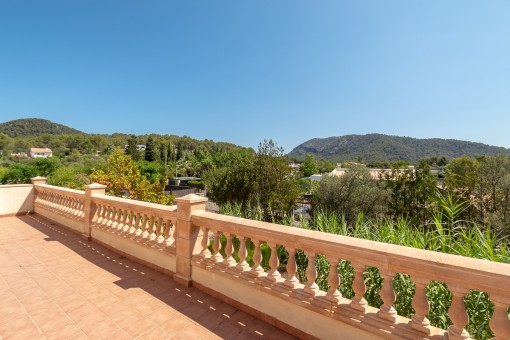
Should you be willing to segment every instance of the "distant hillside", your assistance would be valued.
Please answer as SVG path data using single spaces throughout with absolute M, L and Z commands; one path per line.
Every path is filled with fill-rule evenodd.
M 334 162 L 353 161 L 360 160 L 366 162 L 383 162 L 405 160 L 415 163 L 424 158 L 445 156 L 450 159 L 465 155 L 475 157 L 482 155 L 505 154 L 510 154 L 510 149 L 472 142 L 457 140 L 435 138 L 431 139 L 419 139 L 408 137 L 391 136 L 380 134 L 369 134 L 365 135 L 349 135 L 334 137 L 312 139 L 296 147 L 289 153 L 289 157 L 304 159 L 306 153 L 314 154 L 316 158 L 329 160 Z
M 72 128 L 43 119 L 31 118 L 23 119 L 14 120 L 0 124 L 0 133 L 3 133 L 11 137 L 26 136 L 37 136 L 45 134 L 61 135 L 64 134 L 81 134 L 82 132 Z

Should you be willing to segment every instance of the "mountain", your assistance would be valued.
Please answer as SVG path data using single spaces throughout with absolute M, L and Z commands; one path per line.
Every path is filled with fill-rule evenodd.
M 424 158 L 444 156 L 449 159 L 465 155 L 475 157 L 483 155 L 504 154 L 510 154 L 510 150 L 503 147 L 490 146 L 485 144 L 458 140 L 433 138 L 429 139 L 419 139 L 408 137 L 392 136 L 381 134 L 369 134 L 365 135 L 349 135 L 325 138 L 315 138 L 305 142 L 293 149 L 288 155 L 292 158 L 303 159 L 307 153 L 311 153 L 318 159 L 326 159 L 335 162 L 353 161 L 376 162 L 383 162 L 405 160 L 415 163 Z
M 35 118 L 30 118 L 26 119 L 22 119 L 14 120 L 3 123 L 0 124 L 0 133 L 4 133 L 10 137 L 25 136 L 37 136 L 45 134 L 61 135 L 62 134 L 82 134 L 83 132 L 77 130 L 60 124 L 54 123 L 48 120 Z

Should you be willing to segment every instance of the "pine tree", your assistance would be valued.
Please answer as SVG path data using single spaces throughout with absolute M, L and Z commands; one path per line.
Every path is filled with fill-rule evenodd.
M 125 154 L 131 156 L 133 160 L 138 161 L 141 157 L 140 152 L 138 149 L 138 139 L 135 135 L 131 135 L 129 139 L 128 138 L 128 143 L 127 147 L 125 151 Z
M 153 136 L 149 136 L 147 140 L 145 152 L 145 160 L 151 162 L 156 161 L 158 160 L 158 156 L 156 148 L 156 145 L 152 137 Z

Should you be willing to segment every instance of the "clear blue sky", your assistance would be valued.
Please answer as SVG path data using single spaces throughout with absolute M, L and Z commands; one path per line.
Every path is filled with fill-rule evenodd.
M 176 134 L 255 147 L 261 140 L 272 138 L 287 151 L 310 138 L 353 134 L 380 133 L 421 138 L 454 138 L 510 147 L 510 1 L 379 1 L 296 1 L 254 1 L 86 0 L 38 1 L 2 0 L 0 4 L 0 122 L 29 117 L 45 118 L 90 133 Z

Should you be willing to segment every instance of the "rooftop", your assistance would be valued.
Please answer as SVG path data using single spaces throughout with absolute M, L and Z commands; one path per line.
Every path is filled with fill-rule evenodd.
M 132 261 L 97 244 L 85 241 L 79 236 L 39 216 L 0 217 L 0 228 L 3 234 L 0 243 L 0 338 L 7 339 L 14 336 L 21 339 L 65 338 L 92 339 L 184 339 L 249 338 L 266 337 L 282 339 L 294 338 L 284 332 L 193 287 L 188 288 L 181 286 L 164 274 Z

